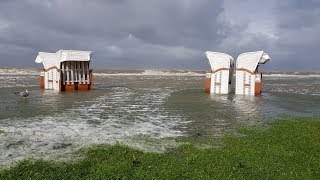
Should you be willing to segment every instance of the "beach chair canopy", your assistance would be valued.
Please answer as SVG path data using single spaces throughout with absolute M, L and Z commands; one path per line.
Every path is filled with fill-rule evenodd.
M 231 56 L 224 53 L 216 52 L 206 51 L 208 52 L 205 52 L 207 58 L 208 58 L 210 66 L 211 66 L 212 71 L 214 71 L 218 69 L 225 68 L 230 68 L 230 66 L 233 66 L 234 60 Z
M 258 65 L 259 64 L 263 64 L 269 61 L 270 59 L 269 55 L 265 53 L 262 51 L 257 51 L 255 52 L 247 52 L 242 54 L 238 56 L 236 63 L 237 69 L 240 68 L 242 68 L 248 70 L 252 72 L 255 72 Z
M 57 53 L 58 57 L 60 60 L 60 62 L 67 61 L 89 61 L 91 60 L 91 56 L 92 52 L 90 51 L 84 51 L 68 50 L 59 50 Z
M 50 67 L 55 67 L 59 68 L 60 67 L 60 63 L 66 61 L 91 61 L 91 56 L 92 52 L 90 51 L 86 51 L 68 50 L 60 50 L 55 53 L 39 52 L 39 53 L 35 61 L 37 63 L 43 63 L 45 69 L 52 68 Z
M 51 67 L 59 67 L 59 62 L 56 56 L 56 53 L 39 52 L 39 53 L 35 61 L 37 63 L 43 63 L 44 69 L 47 69 Z

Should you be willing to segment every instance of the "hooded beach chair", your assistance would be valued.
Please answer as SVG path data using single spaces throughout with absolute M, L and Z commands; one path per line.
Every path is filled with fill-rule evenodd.
M 234 59 L 229 55 L 223 53 L 207 51 L 205 53 L 211 67 L 211 72 L 206 72 L 205 91 L 206 93 L 219 94 L 228 94 L 230 91 L 231 81 L 233 73 L 234 61 Z
M 261 95 L 262 83 L 262 73 L 258 72 L 258 67 L 260 64 L 264 64 L 268 61 L 270 60 L 270 56 L 262 51 L 257 51 L 255 52 L 247 52 L 242 54 L 238 56 L 236 63 L 236 81 L 235 94 L 250 95 Z
M 90 68 L 91 56 L 92 52 L 90 51 L 64 50 L 60 50 L 55 53 L 39 52 L 39 53 L 35 61 L 37 63 L 43 63 L 44 68 L 40 75 L 40 89 L 50 89 L 62 91 L 87 90 L 92 90 L 92 77 L 93 79 L 92 71 Z

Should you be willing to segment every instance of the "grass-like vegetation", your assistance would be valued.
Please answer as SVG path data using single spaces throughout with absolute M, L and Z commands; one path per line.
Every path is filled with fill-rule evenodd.
M 236 179 L 316 179 L 320 177 L 320 121 L 302 118 L 298 118 L 293 120 L 284 120 L 272 121 L 270 128 L 246 128 L 240 129 L 241 136 L 228 136 L 221 138 L 222 146 L 217 148 L 202 148 L 192 143 L 188 143 L 163 154 L 145 152 L 117 145 L 113 146 L 98 146 L 83 150 L 85 158 L 75 162 L 55 162 L 39 160 L 26 160 L 8 169 L 0 171 L 0 179 L 119 179 L 225 179 L 229 178 Z

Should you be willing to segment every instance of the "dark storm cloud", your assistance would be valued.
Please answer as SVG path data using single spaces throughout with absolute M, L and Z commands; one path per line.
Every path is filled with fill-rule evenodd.
M 238 54 L 242 52 L 258 49 L 264 50 L 269 53 L 273 61 L 263 67 L 271 70 L 308 71 L 319 71 L 320 69 L 317 50 L 320 45 L 320 36 L 318 35 L 320 31 L 320 5 L 320 1 L 308 1 L 288 0 L 278 1 L 274 0 L 260 2 L 262 1 L 248 0 L 242 1 L 240 5 L 235 6 L 234 1 L 230 0 L 225 0 L 225 10 L 221 16 L 227 35 L 220 45 L 221 49 L 228 49 L 232 53 Z
M 288 1 L 279 2 L 280 5 L 276 8 L 276 12 L 278 16 L 278 30 L 280 35 L 279 39 L 274 46 L 278 48 L 279 58 L 283 59 L 282 63 L 290 64 L 293 69 L 299 70 L 300 69 L 305 70 L 320 71 L 319 58 L 318 52 L 320 45 L 320 38 L 319 34 L 320 30 L 320 1 L 316 0 L 303 2 L 296 0 L 292 1 L 286 0 Z
M 225 52 L 235 57 L 244 51 L 264 50 L 269 53 L 273 60 L 267 67 L 272 70 L 320 70 L 319 65 L 314 65 L 317 58 L 316 49 L 320 44 L 319 33 L 319 1 L 312 1 L 301 3 L 297 0 L 293 1 L 269 1 L 265 2 L 250 0 L 241 1 L 221 0 L 177 0 L 173 1 L 167 0 L 158 1 L 154 0 L 140 0 L 136 1 L 124 0 L 24 0 L 0 0 L 0 66 L 34 66 L 34 59 L 39 51 L 49 51 L 53 52 L 60 49 L 69 49 L 90 50 L 94 51 L 94 66 L 99 67 L 169 68 L 208 69 L 207 61 L 204 56 L 203 52 L 208 50 Z M 302 58 L 304 63 L 300 63 Z M 286 64 L 291 61 L 291 65 Z

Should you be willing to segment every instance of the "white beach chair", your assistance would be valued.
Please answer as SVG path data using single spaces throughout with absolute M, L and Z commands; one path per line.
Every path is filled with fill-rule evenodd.
M 265 63 L 270 60 L 270 56 L 262 51 L 257 51 L 255 52 L 247 52 L 242 54 L 238 56 L 236 63 L 236 81 L 235 94 L 250 95 L 261 95 L 262 83 L 262 73 L 258 72 L 258 66 Z
M 40 89 L 50 89 L 62 91 L 87 90 L 92 90 L 92 71 L 90 68 L 91 56 L 92 52 L 90 51 L 64 50 L 60 50 L 55 53 L 39 52 L 39 53 L 35 61 L 37 63 L 43 63 L 44 68 L 40 75 Z
M 207 51 L 205 53 L 211 67 L 211 72 L 206 73 L 205 91 L 206 93 L 227 94 L 230 92 L 231 81 L 233 73 L 234 61 L 234 59 L 229 55 L 223 53 Z
M 57 58 L 57 54 L 55 53 L 39 52 L 39 53 L 35 61 L 37 63 L 42 63 L 44 67 L 44 69 L 41 73 L 40 78 L 40 87 L 44 89 L 50 89 L 59 90 L 60 84 L 59 86 L 60 77 L 59 66 L 60 68 L 59 61 Z

